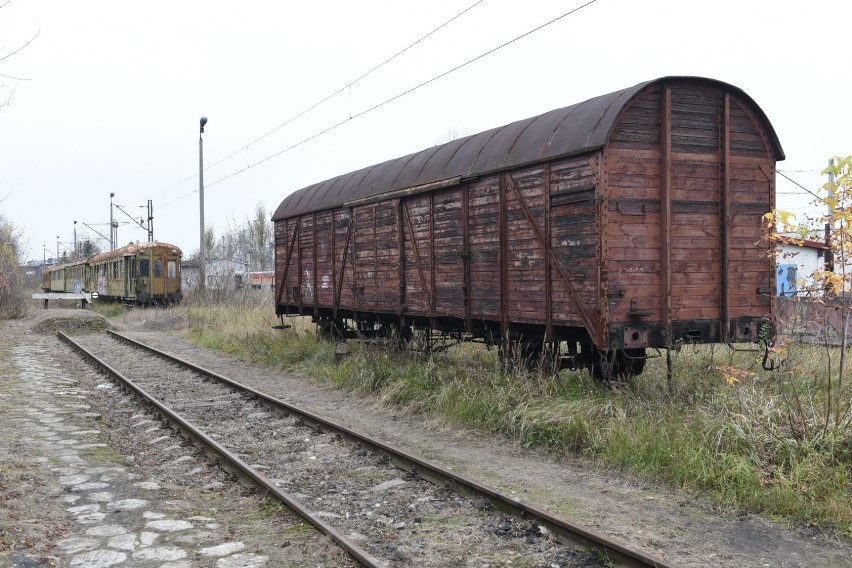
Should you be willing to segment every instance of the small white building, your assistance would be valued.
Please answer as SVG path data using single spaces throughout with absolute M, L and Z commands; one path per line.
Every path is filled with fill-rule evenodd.
M 246 268 L 246 263 L 230 259 L 209 259 L 206 264 L 206 287 L 210 289 L 224 290 L 229 289 L 234 289 L 236 285 L 235 275 L 244 272 Z M 197 289 L 200 277 L 199 264 L 197 260 L 181 261 L 182 286 L 184 290 Z
M 825 257 L 828 247 L 822 242 L 802 239 L 797 236 L 789 235 L 790 240 L 786 242 L 779 242 L 777 246 L 778 252 L 776 259 L 777 281 L 777 296 L 794 297 L 807 294 L 814 295 L 822 295 L 822 290 L 814 278 L 814 272 L 825 270 Z

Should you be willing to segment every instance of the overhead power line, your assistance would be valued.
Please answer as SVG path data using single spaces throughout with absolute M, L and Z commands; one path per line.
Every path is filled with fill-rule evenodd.
M 252 168 L 290 151 L 335 129 L 355 119 L 359 118 L 419 89 L 453 73 L 518 41 L 543 29 L 563 19 L 596 2 L 598 0 L 590 0 L 580 6 L 569 11 L 473 58 L 414 86 L 377 104 L 347 118 L 270 155 L 231 173 L 205 186 L 207 188 L 223 182 Z M 196 193 L 196 189 L 171 201 L 160 207 L 161 209 L 182 200 Z
M 814 197 L 821 200 L 824 199 L 818 195 L 798 182 L 794 180 L 779 170 L 776 170 L 778 174 L 802 189 Z
M 486 0 L 478 0 L 471 5 L 404 48 L 373 67 L 361 75 L 305 109 L 301 111 L 256 139 L 241 147 L 203 169 L 206 171 L 233 157 L 298 119 L 312 111 L 353 86 L 439 31 Z M 194 174 L 150 196 L 154 197 L 196 178 L 198 174 Z
M 374 67 L 346 85 L 340 88 L 308 108 L 300 112 L 250 143 L 209 166 L 212 167 L 226 160 L 284 127 L 318 107 L 332 98 L 348 89 L 385 65 L 392 61 L 454 21 L 484 1 L 485 0 L 478 0 L 478 1 L 442 24 L 395 54 Z

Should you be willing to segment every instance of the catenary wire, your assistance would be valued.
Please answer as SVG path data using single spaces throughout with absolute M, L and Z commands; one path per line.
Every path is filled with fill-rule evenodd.
M 791 182 L 817 199 L 822 200 L 823 198 L 801 184 L 791 178 L 779 170 L 776 170 L 777 173 L 786 179 Z
M 231 173 L 204 186 L 208 188 L 223 182 L 252 168 L 292 150 L 351 121 L 367 114 L 469 65 L 491 54 L 563 19 L 596 2 L 598 0 L 591 0 L 565 13 L 473 58 L 377 104 L 351 116 L 341 121 L 268 156 Z M 161 209 L 180 201 L 198 192 L 198 188 L 159 207 Z
M 299 112 L 261 136 L 220 159 L 206 166 L 203 171 L 207 171 L 247 149 L 279 130 L 312 111 L 367 77 L 439 31 L 486 0 L 477 0 L 476 2 L 396 53 L 373 67 L 356 78 L 307 108 Z M 196 178 L 198 174 L 194 174 L 150 196 L 149 198 L 160 195 L 180 185 Z

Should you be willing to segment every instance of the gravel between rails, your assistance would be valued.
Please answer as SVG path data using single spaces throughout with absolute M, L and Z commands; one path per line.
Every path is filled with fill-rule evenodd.
M 378 456 L 338 436 L 319 433 L 292 417 L 287 416 L 215 382 L 203 380 L 192 373 L 100 334 L 75 337 L 81 344 L 172 408 L 305 504 L 388 565 L 451 566 L 481 566 L 504 565 L 539 567 L 600 566 L 602 560 L 586 551 L 562 545 L 542 533 L 536 524 L 497 512 L 483 500 L 466 498 L 393 467 L 384 456 Z

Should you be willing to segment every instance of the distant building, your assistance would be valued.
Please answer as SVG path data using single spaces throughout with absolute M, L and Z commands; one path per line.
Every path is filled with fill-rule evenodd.
M 802 239 L 797 236 L 790 235 L 790 241 L 778 243 L 778 254 L 776 258 L 777 282 L 777 296 L 793 297 L 807 294 L 814 295 L 822 295 L 822 290 L 814 277 L 815 272 L 825 270 L 825 255 L 828 248 L 823 242 Z
M 206 284 L 207 288 L 222 290 L 235 288 L 235 275 L 244 273 L 246 267 L 246 263 L 230 259 L 209 259 L 206 264 Z M 198 288 L 200 273 L 198 260 L 187 260 L 181 262 L 182 288 L 186 290 Z
M 258 271 L 256 272 L 239 272 L 235 273 L 235 284 L 238 289 L 248 288 L 255 289 L 274 289 L 274 271 Z
M 27 279 L 41 281 L 42 274 L 51 267 L 58 263 L 52 257 L 41 260 L 31 260 L 20 266 L 20 268 Z

